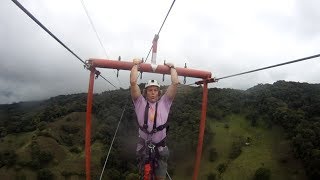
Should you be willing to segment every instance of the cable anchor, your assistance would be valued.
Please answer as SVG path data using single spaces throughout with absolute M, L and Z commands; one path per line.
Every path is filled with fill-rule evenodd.
M 91 66 L 91 64 L 89 62 L 91 61 L 87 60 L 86 60 L 83 66 L 84 68 L 85 69 L 90 70 Z
M 184 76 L 184 80 L 183 83 L 186 84 L 186 76 Z M 184 68 L 187 68 L 186 62 Z
M 101 71 L 95 70 L 95 79 L 97 79 L 101 73 L 99 72 Z
M 119 69 L 117 69 L 117 78 L 119 75 Z M 121 61 L 121 56 L 119 56 L 118 59 L 118 61 Z

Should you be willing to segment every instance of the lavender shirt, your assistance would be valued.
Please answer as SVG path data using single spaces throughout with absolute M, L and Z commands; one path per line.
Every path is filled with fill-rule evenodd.
M 159 99 L 158 103 L 158 107 L 156 121 L 156 127 L 157 127 L 166 123 L 167 121 L 170 109 L 173 99 L 172 99 L 165 94 Z M 138 122 L 140 126 L 143 126 L 144 122 L 145 109 L 147 104 L 147 101 L 141 94 L 137 99 L 133 101 L 135 107 L 135 111 L 137 116 Z M 149 135 L 145 133 L 139 128 L 139 137 L 140 137 L 146 140 L 150 140 L 155 143 L 159 142 L 166 137 L 166 129 L 164 129 L 153 134 Z M 148 120 L 148 131 L 151 131 L 153 128 L 153 124 L 154 122 L 149 119 Z M 155 109 L 156 103 L 150 103 L 149 101 L 149 106 Z M 138 144 L 137 149 L 138 151 L 142 146 Z

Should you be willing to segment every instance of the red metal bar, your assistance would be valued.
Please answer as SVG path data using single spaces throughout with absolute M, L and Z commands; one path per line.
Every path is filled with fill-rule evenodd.
M 87 99 L 87 108 L 86 117 L 85 142 L 85 152 L 86 170 L 86 180 L 90 180 L 91 178 L 90 171 L 91 153 L 91 116 L 92 106 L 93 92 L 95 71 L 96 71 L 93 67 L 89 70 L 91 71 L 90 74 L 89 85 Z
M 125 70 L 131 70 L 133 64 L 132 62 L 120 61 L 116 60 L 96 59 L 90 59 L 88 63 L 92 65 L 93 67 L 104 68 L 116 69 Z M 176 67 L 177 72 L 179 76 L 184 76 L 189 77 L 200 78 L 204 79 L 211 78 L 212 75 L 211 72 L 206 71 L 194 70 L 196 69 L 182 68 Z M 152 64 L 143 63 L 139 65 L 139 71 L 146 72 L 154 73 L 163 74 L 170 74 L 170 68 L 165 65 L 158 65 L 155 71 L 156 72 L 153 72 L 151 65 Z
M 207 105 L 208 86 L 208 83 L 204 80 L 203 94 L 202 101 L 202 109 L 200 125 L 199 130 L 199 136 L 197 149 L 195 165 L 194 170 L 193 176 L 193 180 L 197 180 L 198 175 L 199 171 L 201 158 L 202 152 L 203 141 L 205 126 L 206 117 Z

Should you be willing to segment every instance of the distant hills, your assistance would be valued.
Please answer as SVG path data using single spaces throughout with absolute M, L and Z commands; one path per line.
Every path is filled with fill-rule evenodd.
M 204 147 L 199 179 L 230 179 L 234 178 L 241 179 L 320 179 L 320 84 L 312 84 L 293 82 L 279 81 L 272 84 L 260 84 L 247 90 L 209 88 L 207 118 L 205 133 Z M 56 96 L 44 101 L 24 102 L 5 105 L 0 105 L 0 176 L 5 179 L 85 179 L 84 160 L 84 139 L 86 100 L 86 93 Z M 135 145 L 137 141 L 137 124 L 128 89 L 122 89 L 94 95 L 92 131 L 92 177 L 97 179 L 100 175 L 114 132 L 124 107 L 127 107 L 121 122 L 120 128 L 109 158 L 104 175 L 104 179 L 137 179 L 138 173 L 135 160 Z M 169 117 L 170 127 L 168 134 L 168 145 L 170 149 L 170 155 L 168 171 L 173 179 L 182 179 L 191 178 L 198 136 L 201 106 L 202 88 L 181 85 L 178 90 L 178 94 L 172 106 Z

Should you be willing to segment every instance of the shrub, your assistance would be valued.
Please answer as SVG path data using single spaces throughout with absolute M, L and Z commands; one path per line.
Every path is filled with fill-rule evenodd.
M 79 148 L 80 147 L 75 146 L 71 147 L 69 151 L 73 153 L 77 153 L 77 154 L 81 152 L 81 149 Z
M 215 148 L 211 148 L 209 151 L 209 161 L 213 162 L 217 159 L 218 155 L 218 154 Z
M 224 128 L 228 129 L 229 128 L 229 124 L 227 123 L 225 123 L 224 126 Z
M 106 173 L 110 179 L 111 178 L 113 180 L 120 180 L 121 179 L 121 175 L 119 171 L 113 168 L 112 169 L 108 169 L 106 172 Z
M 216 180 L 216 174 L 214 173 L 210 173 L 209 175 L 208 173 L 207 180 Z
M 36 126 L 40 131 L 44 130 L 46 128 L 47 124 L 47 122 L 43 121 L 39 122 Z
M 135 180 L 139 179 L 139 175 L 137 174 L 131 173 L 126 176 L 125 180 Z
M 66 132 L 66 133 L 73 134 L 77 133 L 80 129 L 78 126 L 74 125 L 67 124 L 63 124 L 61 127 L 62 130 Z
M 234 159 L 236 158 L 240 155 L 242 151 L 242 147 L 243 145 L 241 141 L 237 142 L 233 142 L 230 154 L 229 153 L 229 157 L 230 159 Z
M 54 156 L 51 152 L 47 151 L 41 151 L 39 154 L 38 159 L 39 157 L 39 162 L 42 164 L 50 162 L 54 157 Z
M 40 180 L 52 180 L 53 178 L 53 173 L 48 169 L 42 169 L 38 171 L 37 175 L 37 179 Z
M 73 146 L 74 142 L 73 144 L 73 140 L 71 136 L 69 135 L 64 134 L 60 134 L 60 138 L 62 143 L 68 146 Z
M 15 152 L 16 151 L 10 150 L 6 150 L 0 153 L 0 167 L 5 166 L 11 166 L 15 164 L 17 156 Z
M 217 166 L 217 170 L 218 170 L 220 174 L 224 173 L 227 168 L 227 164 L 226 163 L 222 163 Z
M 261 167 L 262 168 L 257 169 L 254 176 L 254 180 L 269 180 L 271 175 L 271 173 L 270 169 L 265 168 Z
M 25 174 L 16 174 L 15 179 L 16 180 L 26 180 L 27 178 Z

